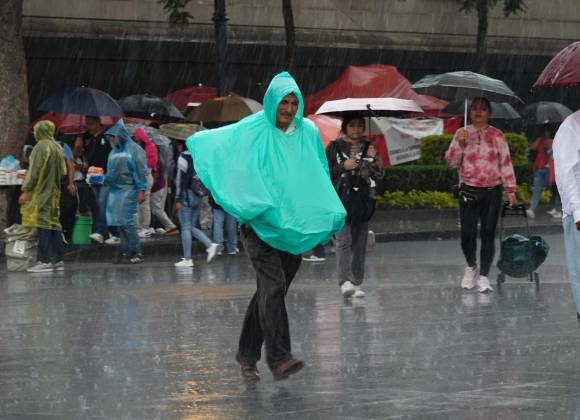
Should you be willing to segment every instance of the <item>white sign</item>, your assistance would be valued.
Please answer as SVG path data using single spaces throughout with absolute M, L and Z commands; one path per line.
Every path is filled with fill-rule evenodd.
M 384 136 L 391 165 L 395 165 L 416 160 L 420 158 L 420 138 L 430 135 L 438 135 L 443 134 L 443 120 L 438 118 L 420 119 L 402 119 L 390 118 L 373 118 L 373 134 L 376 133 L 375 129 L 378 129 Z

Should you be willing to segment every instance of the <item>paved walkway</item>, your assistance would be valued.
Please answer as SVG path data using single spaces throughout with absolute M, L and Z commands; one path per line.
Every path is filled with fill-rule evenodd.
M 457 240 L 379 243 L 367 256 L 366 299 L 343 301 L 337 285 L 334 256 L 324 264 L 304 264 L 290 289 L 287 298 L 294 354 L 306 361 L 306 369 L 286 381 L 275 382 L 263 361 L 258 364 L 263 377 L 259 383 L 245 383 L 233 358 L 244 313 L 255 286 L 255 275 L 246 256 L 224 256 L 207 266 L 198 254 L 193 270 L 177 270 L 168 257 L 138 266 L 122 267 L 94 262 L 68 263 L 66 272 L 34 275 L 0 272 L 0 419 L 109 419 L 155 420 L 160 419 L 382 419 L 485 420 L 574 419 L 580 417 L 580 334 L 565 270 L 561 235 L 545 235 L 553 249 L 540 271 L 542 280 L 539 290 L 523 279 L 512 279 L 489 296 L 458 287 L 464 264 Z

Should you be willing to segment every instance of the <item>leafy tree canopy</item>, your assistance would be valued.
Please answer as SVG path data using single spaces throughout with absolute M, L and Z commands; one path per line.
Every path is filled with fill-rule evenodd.
M 501 2 L 503 5 L 503 10 L 505 17 L 520 12 L 524 12 L 527 10 L 527 6 L 524 0 L 501 0 Z M 478 3 L 481 1 L 486 1 L 489 9 L 495 7 L 500 0 L 456 0 L 461 6 L 461 11 L 465 11 L 467 14 L 473 10 L 477 10 Z

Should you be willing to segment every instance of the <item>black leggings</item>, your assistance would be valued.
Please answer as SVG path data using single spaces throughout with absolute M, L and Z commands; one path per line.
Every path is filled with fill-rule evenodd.
M 478 195 L 477 202 L 466 204 L 460 199 L 461 241 L 461 247 L 468 265 L 472 267 L 476 265 L 477 235 L 478 227 L 478 221 L 481 222 L 480 232 L 481 238 L 480 275 L 487 276 L 494 258 L 495 246 L 495 233 L 502 203 L 502 187 L 498 187 L 491 189 L 477 189 Z

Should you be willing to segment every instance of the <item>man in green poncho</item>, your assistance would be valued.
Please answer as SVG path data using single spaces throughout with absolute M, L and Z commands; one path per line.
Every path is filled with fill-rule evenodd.
M 330 181 L 328 165 L 317 128 L 310 121 L 303 118 L 303 98 L 295 80 L 286 71 L 274 77 L 264 97 L 264 110 L 229 126 L 197 133 L 188 139 L 187 145 L 191 152 L 196 172 L 219 205 L 241 223 L 242 241 L 257 274 L 257 291 L 248 306 L 235 359 L 241 366 L 242 377 L 253 380 L 259 379 L 257 364 L 261 357 L 261 346 L 265 343 L 267 363 L 276 379 L 284 379 L 301 369 L 304 363 L 292 356 L 285 296 L 301 262 L 301 253 L 329 240 L 333 233 L 342 229 L 346 213 Z
M 34 136 L 37 143 L 33 149 L 29 159 L 30 166 L 22 186 L 22 193 L 19 199 L 21 205 L 22 225 L 28 227 L 37 228 L 39 245 L 38 263 L 26 271 L 36 273 L 64 270 L 64 245 L 61 225 L 59 220 L 60 212 L 61 179 L 66 173 L 66 167 L 63 150 L 54 140 L 55 127 L 52 122 L 44 120 L 37 123 L 34 127 Z

